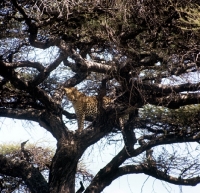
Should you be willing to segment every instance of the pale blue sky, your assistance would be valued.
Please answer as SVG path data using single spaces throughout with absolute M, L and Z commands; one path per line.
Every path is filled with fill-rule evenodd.
M 115 181 L 108 187 L 104 189 L 103 193 L 181 193 L 179 192 L 186 193 L 200 193 L 200 185 L 193 187 L 187 187 L 183 186 L 181 187 L 169 184 L 141 174 L 135 174 L 131 175 L 124 176 Z M 35 123 L 30 124 L 26 121 L 19 121 L 6 118 L 7 119 L 1 118 L 0 121 L 0 143 L 4 143 L 15 142 L 20 143 L 28 139 L 30 143 L 35 143 L 39 146 L 44 145 L 49 146 L 56 147 L 56 142 L 50 133 L 45 130 Z M 97 144 L 92 147 L 94 150 L 88 149 L 89 156 L 85 154 L 83 158 L 85 162 L 87 167 L 95 174 L 101 167 L 105 166 L 108 161 L 112 158 L 112 154 L 110 149 L 108 148 L 102 152 L 99 152 L 98 145 L 100 144 Z

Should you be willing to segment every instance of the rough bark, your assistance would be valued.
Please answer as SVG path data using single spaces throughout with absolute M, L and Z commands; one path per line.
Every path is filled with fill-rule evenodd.
M 5 156 L 0 155 L 0 166 L 1 164 L 0 172 L 7 175 L 8 174 L 14 177 L 21 177 L 25 182 L 29 188 L 31 192 L 36 193 L 48 193 L 49 191 L 48 183 L 47 182 L 42 175 L 39 170 L 31 165 L 27 162 L 23 160 L 15 161 L 15 162 L 8 158 L 3 157 Z

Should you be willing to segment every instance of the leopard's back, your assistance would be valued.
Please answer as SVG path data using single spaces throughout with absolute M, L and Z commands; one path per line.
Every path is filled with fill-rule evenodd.
M 76 114 L 83 114 L 86 116 L 84 117 L 95 118 L 97 115 L 97 101 L 96 97 L 92 96 L 85 96 L 81 98 L 75 102 L 74 101 L 73 106 L 75 110 Z

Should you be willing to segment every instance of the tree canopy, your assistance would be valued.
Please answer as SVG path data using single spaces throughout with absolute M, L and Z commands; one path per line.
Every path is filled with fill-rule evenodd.
M 49 176 L 47 180 L 33 163 L 24 158 L 14 160 L 1 152 L 0 157 L 0 175 L 21 178 L 31 193 L 54 193 L 74 193 L 78 163 L 86 150 L 102 139 L 106 140 L 107 147 L 112 143 L 118 144 L 113 152 L 113 159 L 96 173 L 87 186 L 83 187 L 84 177 L 77 192 L 94 193 L 100 192 L 118 178 L 124 175 L 142 173 L 176 185 L 196 186 L 200 181 L 200 154 L 198 146 L 200 141 L 199 118 L 200 109 L 199 80 L 199 72 L 200 60 L 199 55 L 200 43 L 199 32 L 200 20 L 198 20 L 200 3 L 198 0 L 142 0 L 103 0 L 90 1 L 78 0 L 9 0 L 1 0 L 0 8 L 0 116 L 17 119 L 37 122 L 44 129 L 50 132 L 57 141 L 57 147 L 49 168 Z M 87 123 L 84 130 L 80 132 L 72 126 L 77 117 L 71 110 L 71 104 L 66 97 L 64 87 L 76 87 L 82 92 L 89 96 L 97 95 L 99 113 L 95 120 L 86 119 Z M 178 151 L 177 143 L 186 144 L 190 142 L 196 146 L 195 151 L 182 154 Z M 102 100 L 105 95 L 114 101 L 108 108 L 103 108 Z M 124 147 L 120 144 L 124 142 Z

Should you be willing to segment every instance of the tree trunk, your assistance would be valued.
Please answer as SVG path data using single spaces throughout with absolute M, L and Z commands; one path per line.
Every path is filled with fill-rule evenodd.
M 74 150 L 74 146 L 66 145 L 70 143 L 65 142 L 67 143 L 66 144 L 62 143 L 62 145 L 59 145 L 59 146 L 54 157 L 52 161 L 50 172 L 49 180 L 50 190 L 51 193 L 74 193 L 75 191 L 75 176 L 77 168 L 78 161 L 78 157 L 76 152 Z

